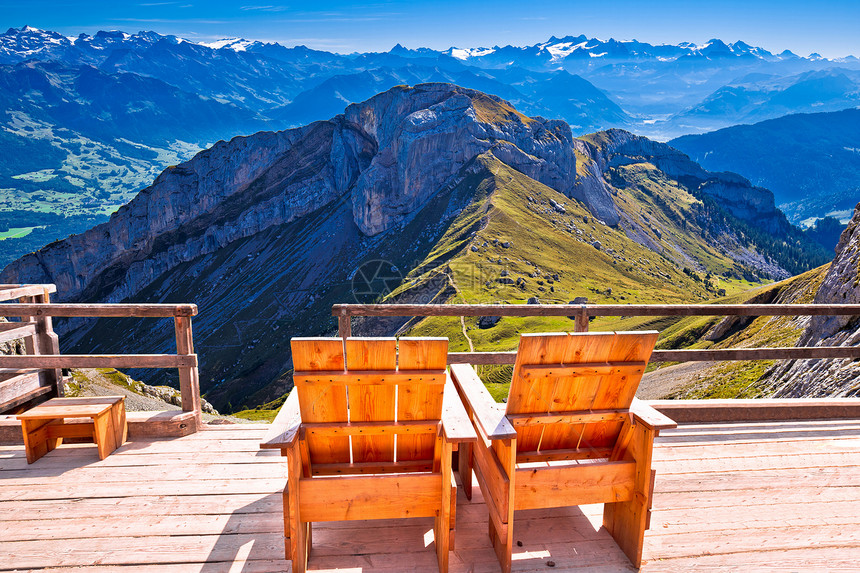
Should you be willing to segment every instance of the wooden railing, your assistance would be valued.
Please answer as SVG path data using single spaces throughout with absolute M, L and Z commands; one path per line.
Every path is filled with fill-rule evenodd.
M 860 304 L 771 304 L 710 305 L 502 305 L 440 304 L 436 305 L 406 304 L 337 304 L 332 306 L 332 313 L 338 320 L 339 337 L 351 336 L 353 317 L 505 316 L 528 317 L 566 316 L 575 319 L 574 332 L 588 332 L 590 317 L 607 316 L 631 317 L 642 316 L 660 317 L 676 316 L 860 316 Z M 709 349 L 654 350 L 651 362 L 669 362 L 839 358 L 860 358 L 860 346 L 819 346 L 815 347 Z M 449 352 L 448 363 L 469 363 L 479 365 L 514 364 L 516 352 Z
M 0 355 L 0 413 L 44 397 L 63 395 L 62 368 L 176 368 L 179 374 L 182 410 L 194 414 L 197 426 L 201 425 L 201 407 L 197 356 L 194 352 L 191 317 L 197 315 L 197 307 L 193 304 L 50 304 L 50 293 L 56 292 L 55 285 L 0 285 L 0 301 L 19 299 L 18 303 L 0 304 L 0 316 L 19 318 L 18 322 L 0 323 L 0 342 L 24 339 L 26 355 Z M 52 317 L 125 317 L 156 318 L 173 317 L 177 349 L 177 354 L 150 354 L 88 355 L 60 354 L 58 338 L 52 327 Z

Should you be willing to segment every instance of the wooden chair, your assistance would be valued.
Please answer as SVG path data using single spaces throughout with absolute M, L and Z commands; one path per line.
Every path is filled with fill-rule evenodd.
M 650 332 L 523 334 L 520 341 L 507 405 L 495 403 L 469 364 L 451 365 L 452 377 L 480 438 L 474 447 L 466 446 L 459 450 L 459 468 L 466 496 L 471 499 L 472 466 L 488 508 L 490 536 L 503 572 L 511 571 L 514 510 L 605 503 L 603 524 L 636 568 L 641 564 L 644 531 L 648 526 L 654 475 L 651 469 L 652 443 L 660 429 L 676 427 L 674 422 L 633 398 L 659 333 Z
M 311 522 L 422 517 L 435 517 L 434 530 L 439 571 L 447 571 L 455 517 L 456 489 L 452 468 L 452 451 L 462 442 L 476 441 L 476 435 L 446 371 L 448 341 L 444 338 L 399 338 L 387 338 L 292 338 L 295 386 L 261 447 L 281 449 L 288 461 L 288 480 L 284 491 L 285 553 L 295 572 L 305 572 L 311 547 Z

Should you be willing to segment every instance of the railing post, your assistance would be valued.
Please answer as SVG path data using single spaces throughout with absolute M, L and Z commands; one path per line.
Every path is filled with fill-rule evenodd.
M 59 347 L 57 335 L 53 332 L 51 316 L 28 316 L 26 320 L 21 323 L 30 323 L 35 326 L 36 334 L 23 338 L 26 355 L 59 354 Z M 40 386 L 50 386 L 53 390 L 52 395 L 62 397 L 64 393 L 61 369 L 40 369 L 38 373 L 40 381 Z M 50 303 L 48 292 L 45 290 L 44 294 L 27 296 L 19 298 L 19 302 L 26 304 L 37 303 Z
M 37 325 L 37 335 L 39 342 L 40 354 L 56 355 L 60 355 L 58 336 L 53 330 L 52 323 L 52 318 L 49 316 L 41 316 L 36 319 Z M 46 377 L 48 382 L 54 385 L 56 394 L 59 398 L 64 396 L 64 389 L 63 378 L 61 369 L 46 370 Z M 49 293 L 46 288 L 43 295 L 35 297 L 35 302 L 49 304 L 51 299 Z
M 589 328 L 589 318 L 586 305 L 582 305 L 580 311 L 576 314 L 575 323 L 575 332 L 588 332 Z
M 182 410 L 195 413 L 196 423 L 196 430 L 202 425 L 202 416 L 199 385 L 199 378 L 198 367 L 182 367 L 178 368 L 180 383 Z M 174 316 L 177 351 L 178 355 L 189 355 L 194 354 L 191 317 Z
M 338 317 L 338 335 L 345 339 L 352 336 L 351 323 L 351 317 L 348 313 L 347 309 L 342 308 Z

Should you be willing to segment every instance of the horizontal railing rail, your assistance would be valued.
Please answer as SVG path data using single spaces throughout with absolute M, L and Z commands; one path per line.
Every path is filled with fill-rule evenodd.
M 63 384 L 61 369 L 74 368 L 157 368 L 178 369 L 182 409 L 193 414 L 198 428 L 202 422 L 201 402 L 199 387 L 198 358 L 194 351 L 191 318 L 197 315 L 198 310 L 195 304 L 105 303 L 51 303 L 49 294 L 56 291 L 55 285 L 0 285 L 0 301 L 19 299 L 17 303 L 0 303 L 0 317 L 20 318 L 20 321 L 0 323 L 0 343 L 23 338 L 25 342 L 26 355 L 0 355 L 0 411 L 20 406 L 47 394 L 63 396 Z M 173 318 L 177 350 L 176 354 L 94 354 L 90 355 L 60 354 L 57 336 L 52 329 L 52 317 L 80 318 Z
M 197 355 L 147 354 L 108 355 L 104 354 L 84 355 L 58 354 L 60 355 L 0 355 L 0 368 L 7 369 L 73 368 L 185 368 L 198 366 Z
M 0 287 L 0 301 L 12 300 L 24 297 L 29 297 L 49 295 L 56 292 L 56 286 L 52 284 L 2 284 Z
M 516 317 L 537 317 L 566 316 L 575 320 L 574 332 L 588 332 L 590 318 L 601 316 L 636 317 L 731 316 L 860 316 L 860 304 L 805 304 L 669 305 L 643 304 L 618 305 L 570 304 L 565 305 L 457 304 L 337 304 L 332 306 L 332 315 L 338 318 L 338 336 L 351 337 L 353 317 L 511 316 Z M 651 356 L 651 362 L 680 362 L 709 361 L 860 358 L 860 346 L 819 346 L 815 347 L 704 349 L 656 349 Z M 469 363 L 483 365 L 514 364 L 516 352 L 449 352 L 448 363 Z
M 142 318 L 177 317 L 191 317 L 197 315 L 197 306 L 193 304 L 138 304 L 116 303 L 91 304 L 75 303 L 58 303 L 18 304 L 6 303 L 0 305 L 0 316 L 11 317 L 45 316 L 58 317 L 119 317 Z

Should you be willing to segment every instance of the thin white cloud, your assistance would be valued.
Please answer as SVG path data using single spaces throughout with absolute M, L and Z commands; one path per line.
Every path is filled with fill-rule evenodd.
M 273 12 L 282 12 L 287 10 L 287 7 L 283 6 L 264 5 L 260 6 L 250 5 L 245 6 L 241 6 L 239 10 L 246 11 Z
M 109 22 L 118 23 L 135 23 L 158 24 L 209 24 L 218 25 L 233 24 L 234 22 L 227 20 L 214 20 L 192 19 L 177 19 L 155 18 L 145 19 L 147 18 L 117 18 L 108 20 Z

